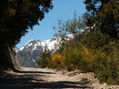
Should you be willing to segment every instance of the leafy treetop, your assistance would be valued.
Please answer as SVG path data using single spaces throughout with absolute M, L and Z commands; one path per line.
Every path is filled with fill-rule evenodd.
M 87 25 L 90 26 L 94 24 L 96 24 L 98 29 L 102 30 L 101 31 L 106 33 L 110 35 L 110 37 L 117 37 L 117 35 L 119 27 L 119 3 L 117 3 L 119 0 L 85 0 L 86 8 L 88 11 L 89 16 L 90 16 L 88 20 Z
M 0 41 L 3 41 L 1 42 L 0 43 L 6 44 L 7 42 L 9 45 L 13 45 L 18 43 L 21 37 L 21 36 L 25 35 L 26 31 L 27 32 L 29 27 L 31 28 L 36 24 L 38 24 L 38 20 L 42 20 L 44 17 L 45 13 L 49 12 L 50 8 L 51 10 L 53 6 L 52 5 L 52 0 L 0 0 L 0 13 L 1 11 L 0 16 Z

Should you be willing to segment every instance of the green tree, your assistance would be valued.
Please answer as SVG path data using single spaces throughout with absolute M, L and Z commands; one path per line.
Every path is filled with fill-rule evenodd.
M 98 29 L 99 29 L 103 32 L 107 33 L 112 37 L 117 37 L 118 30 L 119 26 L 119 4 L 116 2 L 119 0 L 85 0 L 86 7 L 88 11 L 88 13 L 90 16 L 90 17 L 87 23 L 89 26 L 93 26 L 91 25 L 96 24 Z
M 85 14 L 81 17 L 79 15 L 78 17 L 75 10 L 73 18 L 66 21 L 65 21 L 61 19 L 58 20 L 58 26 L 56 26 L 55 25 L 54 30 L 56 30 L 56 32 L 55 36 L 60 39 L 59 42 L 59 46 L 63 46 L 62 45 L 64 46 L 67 42 L 67 39 L 69 39 L 68 35 L 71 35 L 75 37 L 73 38 L 79 39 L 80 37 L 80 31 L 84 29 L 86 27 L 87 17 L 89 15 Z
M 40 57 L 38 61 L 37 60 L 37 64 L 41 67 L 44 67 L 49 66 L 49 65 L 51 61 L 51 52 L 46 45 L 45 48 L 43 52 L 42 52 Z
M 42 20 L 44 17 L 45 13 L 49 11 L 52 7 L 51 0 L 8 0 L 2 1 L 4 0 L 0 1 L 0 3 L 2 3 L 0 7 L 2 7 L 2 9 L 0 9 L 1 12 L 0 17 L 1 18 L 0 23 L 0 40 L 1 40 L 10 44 L 11 45 L 18 43 L 21 37 L 21 36 L 25 35 L 25 34 L 28 30 L 29 26 L 31 28 L 36 24 L 38 24 L 38 20 Z
M 5 67 L 9 66 L 5 64 L 9 64 L 6 62 L 11 58 L 7 57 L 8 48 L 7 50 L 8 44 L 12 50 L 12 45 L 14 45 L 18 43 L 21 37 L 25 35 L 26 32 L 28 32 L 28 28 L 32 28 L 34 25 L 38 24 L 38 21 L 43 19 L 45 15 L 45 13 L 49 12 L 50 8 L 51 10 L 53 6 L 52 5 L 52 0 L 0 0 L 0 19 L 1 17 L 0 22 L 0 46 L 1 48 L 0 53 L 4 55 L 0 55 L 0 59 L 1 59 L 0 65 L 6 65 Z
M 98 49 L 102 48 L 105 44 L 108 44 L 109 40 L 109 35 L 105 34 L 104 34 L 100 31 L 93 31 L 88 33 L 83 37 L 82 38 L 81 40 L 80 38 L 80 42 L 87 47 L 93 49 Z

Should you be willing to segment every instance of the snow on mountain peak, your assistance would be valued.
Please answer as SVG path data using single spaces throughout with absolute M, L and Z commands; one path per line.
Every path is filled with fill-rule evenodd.
M 21 51 L 25 49 L 35 50 L 40 47 L 44 48 L 43 49 L 47 46 L 50 51 L 55 50 L 53 49 L 59 48 L 55 46 L 59 43 L 60 39 L 57 37 L 53 37 L 55 38 L 51 38 L 51 39 L 40 42 L 40 40 L 31 40 L 26 43 L 25 46 L 21 47 L 20 49 Z M 68 34 L 68 36 L 67 34 L 68 40 L 73 38 L 73 35 L 72 34 Z
M 26 43 L 21 49 L 16 52 L 17 54 L 17 55 L 19 61 L 19 65 L 21 66 L 30 67 L 34 67 L 32 66 L 36 67 L 37 66 L 35 62 L 37 62 L 37 61 L 40 57 L 42 52 L 44 51 L 46 47 L 50 50 L 52 54 L 59 48 L 58 45 L 59 41 L 60 43 L 61 38 L 59 37 L 53 37 L 55 38 L 51 38 L 51 39 L 40 42 L 39 40 L 31 40 Z M 68 35 L 67 36 L 67 40 L 68 40 L 74 37 L 72 36 L 74 35 L 70 34 Z M 26 61 L 27 59 L 27 63 Z
M 21 52 L 22 50 L 32 48 L 30 49 L 36 48 L 37 45 L 41 45 L 41 42 L 38 40 L 32 40 L 28 41 L 23 47 L 20 48 Z

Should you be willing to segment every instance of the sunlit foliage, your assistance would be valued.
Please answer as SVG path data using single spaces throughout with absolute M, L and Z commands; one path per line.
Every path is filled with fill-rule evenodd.
M 73 34 L 74 38 L 71 39 L 67 41 L 67 40 L 61 44 L 59 48 L 56 52 L 52 57 L 51 65 L 52 64 L 58 65 L 59 66 L 50 65 L 56 68 L 63 68 L 69 70 L 79 69 L 84 71 L 85 72 L 93 72 L 97 75 L 96 76 L 102 83 L 105 82 L 108 84 L 119 84 L 119 40 L 116 38 L 119 38 L 119 32 L 118 34 L 119 24 L 119 6 L 117 2 L 119 0 L 85 0 L 86 8 L 88 11 L 83 15 L 83 19 L 81 18 L 77 18 L 76 14 L 74 14 L 74 18 L 65 22 L 62 22 L 62 20 L 59 20 L 59 23 L 57 28 L 54 28 L 58 31 L 57 35 L 62 37 L 64 40 L 68 33 L 69 34 Z
M 64 65 L 64 60 L 63 56 L 58 53 L 55 53 L 52 57 L 52 59 L 53 65 L 57 67 L 59 65 Z

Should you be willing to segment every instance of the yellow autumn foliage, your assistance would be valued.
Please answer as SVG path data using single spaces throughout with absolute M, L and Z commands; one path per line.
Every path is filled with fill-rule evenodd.
M 64 59 L 59 53 L 55 53 L 52 58 L 52 61 L 54 65 L 60 64 L 63 65 L 64 63 Z
M 82 59 L 83 60 L 87 61 L 88 62 L 94 62 L 92 61 L 96 58 L 94 58 L 94 54 L 90 49 L 86 48 L 87 47 L 81 44 L 80 45 L 80 46 L 82 50 L 79 51 L 81 51 Z

